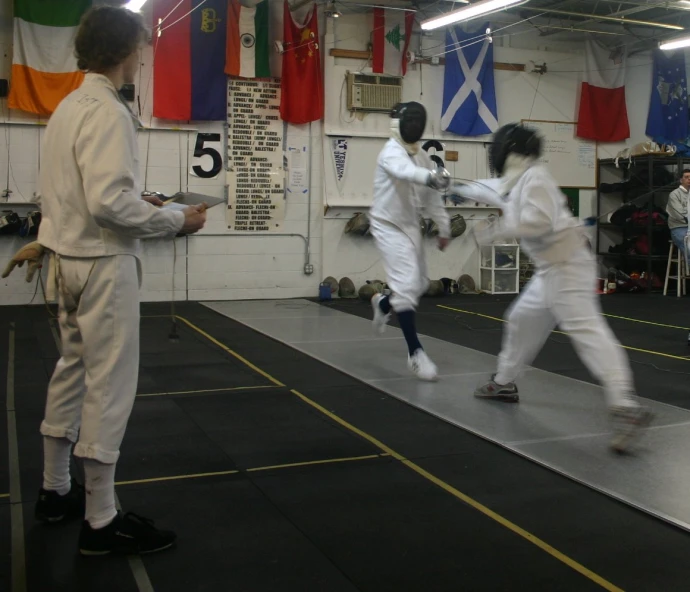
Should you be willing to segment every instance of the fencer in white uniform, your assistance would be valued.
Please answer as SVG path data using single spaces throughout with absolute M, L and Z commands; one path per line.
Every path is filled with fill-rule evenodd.
M 493 162 L 499 178 L 475 182 L 451 188 L 456 195 L 500 207 L 503 212 L 502 218 L 483 232 L 477 232 L 479 244 L 486 244 L 503 239 L 516 238 L 535 266 L 535 274 L 508 311 L 506 317 L 507 322 L 496 375 L 474 393 L 479 398 L 516 402 L 520 399 L 515 382 L 522 370 L 534 360 L 556 325 L 568 334 L 580 359 L 603 386 L 614 429 L 611 447 L 618 452 L 624 451 L 651 420 L 651 412 L 636 401 L 633 377 L 629 360 L 602 315 L 596 291 L 596 260 L 586 241 L 583 224 L 569 211 L 566 199 L 545 165 L 538 161 L 541 151 L 541 138 L 533 131 L 517 124 L 508 124 L 497 131 L 490 149 Z
M 57 281 L 57 294 L 62 351 L 49 384 L 44 419 L 39 429 L 44 439 L 44 476 L 35 510 L 37 519 L 55 523 L 71 517 L 84 517 L 79 542 L 80 552 L 85 555 L 150 552 L 169 547 L 174 542 L 175 534 L 155 528 L 150 521 L 130 513 L 123 515 L 116 510 L 114 495 L 115 466 L 135 398 L 139 369 L 140 286 L 141 282 L 140 239 L 195 232 L 205 225 L 204 209 L 195 207 L 180 211 L 157 208 L 141 198 L 136 130 L 139 122 L 117 93 L 124 83 L 132 83 L 139 66 L 139 51 L 146 34 L 141 18 L 123 7 L 100 6 L 85 14 L 74 42 L 80 68 L 86 72 L 82 85 L 63 100 L 49 120 L 45 134 L 39 184 L 42 217 L 37 240 L 51 255 Z M 85 493 L 70 476 L 70 451 L 75 443 L 74 456 L 84 459 Z
M 450 176 L 445 169 L 439 169 L 419 144 L 426 125 L 426 110 L 420 103 L 410 102 L 396 105 L 391 112 L 391 136 L 379 154 L 374 178 L 373 203 L 369 214 L 371 232 L 381 255 L 391 296 L 377 294 L 372 299 L 375 329 L 382 333 L 390 317 L 391 309 L 395 311 L 408 346 L 408 368 L 422 380 L 435 380 L 439 371 L 423 349 L 416 332 L 415 313 L 420 299 L 429 286 L 420 221 L 420 216 L 431 218 L 439 228 L 438 247 L 443 251 L 451 238 L 450 221 L 440 193 L 449 186 Z

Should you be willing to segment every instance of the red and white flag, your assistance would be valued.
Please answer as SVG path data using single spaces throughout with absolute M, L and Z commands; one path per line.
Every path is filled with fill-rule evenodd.
M 577 136 L 603 142 L 615 142 L 627 139 L 630 135 L 625 93 L 626 48 L 622 46 L 610 50 L 592 38 L 586 39 L 585 76 L 582 86 L 577 129 Z
M 401 10 L 388 10 L 381 8 L 374 8 L 374 25 L 372 34 L 373 40 L 373 72 L 397 76 L 404 76 L 407 70 L 408 56 L 407 56 L 415 13 Z

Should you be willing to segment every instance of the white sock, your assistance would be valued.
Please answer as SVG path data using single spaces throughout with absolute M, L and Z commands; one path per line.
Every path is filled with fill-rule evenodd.
M 110 524 L 117 514 L 115 503 L 114 480 L 116 464 L 104 464 L 92 459 L 84 459 L 84 464 L 86 499 L 85 518 L 93 529 L 100 529 Z
M 70 465 L 70 458 L 72 443 L 66 438 L 56 438 L 48 436 L 44 436 L 44 459 L 43 488 L 50 491 L 55 491 L 60 495 L 66 495 L 71 490 Z

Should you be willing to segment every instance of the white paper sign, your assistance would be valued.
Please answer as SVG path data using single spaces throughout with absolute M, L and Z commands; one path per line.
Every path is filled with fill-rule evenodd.
M 229 193 L 227 217 L 228 228 L 233 231 L 254 232 L 275 232 L 280 230 L 285 218 L 285 174 L 283 148 L 283 123 L 279 116 L 280 100 L 280 81 L 264 81 L 231 79 L 229 83 L 228 134 L 228 158 L 229 170 L 227 176 Z

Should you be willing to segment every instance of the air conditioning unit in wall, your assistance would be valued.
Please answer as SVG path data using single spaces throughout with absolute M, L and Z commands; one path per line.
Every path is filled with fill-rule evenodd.
M 347 92 L 347 107 L 349 111 L 387 112 L 391 110 L 393 106 L 402 101 L 402 77 L 396 76 L 387 76 L 375 74 L 367 74 L 346 72 Z

